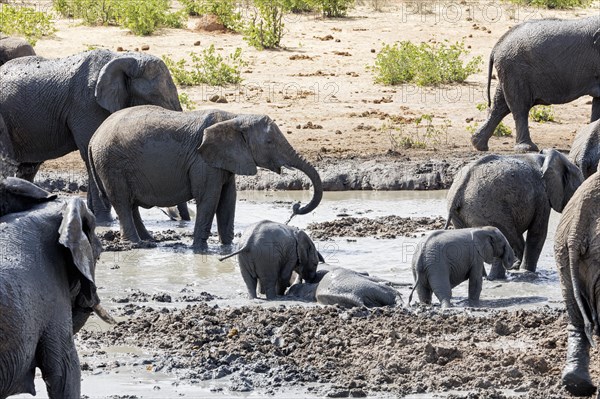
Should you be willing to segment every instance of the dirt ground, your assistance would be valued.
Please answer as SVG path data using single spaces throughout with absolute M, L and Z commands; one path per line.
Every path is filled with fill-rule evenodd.
M 167 28 L 150 37 L 137 37 L 117 27 L 85 27 L 77 21 L 57 20 L 57 35 L 39 41 L 35 49 L 43 57 L 62 57 L 94 47 L 133 50 L 148 44 L 150 54 L 178 59 L 213 45 L 227 55 L 239 47 L 248 65 L 242 72 L 243 84 L 222 88 L 203 86 L 183 89 L 200 109 L 217 107 L 232 112 L 267 114 L 276 120 L 292 145 L 313 162 L 332 163 L 352 159 L 397 163 L 432 159 L 460 161 L 481 155 L 471 148 L 467 124 L 484 121 L 486 113 L 476 109 L 476 104 L 486 102 L 487 58 L 495 42 L 509 27 L 528 19 L 546 17 L 569 18 L 597 14 L 597 3 L 591 9 L 563 11 L 529 9 L 508 4 L 473 1 L 417 3 L 375 0 L 352 9 L 347 18 L 324 19 L 315 14 L 285 16 L 286 31 L 279 51 L 258 51 L 247 45 L 239 34 Z M 106 345 L 139 345 L 154 354 L 147 370 L 172 373 L 188 383 L 215 378 L 230 378 L 229 390 L 240 392 L 253 390 L 282 397 L 288 388 L 305 388 L 307 393 L 332 397 L 401 397 L 408 394 L 444 392 L 452 398 L 503 398 L 513 396 L 555 399 L 570 397 L 559 385 L 566 343 L 564 310 L 559 309 L 517 310 L 465 309 L 442 312 L 438 308 L 403 307 L 374 310 L 300 306 L 220 308 L 211 305 L 212 294 L 202 293 L 188 308 L 175 310 L 159 306 L 166 299 L 152 298 L 149 305 L 125 304 L 116 312 L 129 318 L 106 332 L 84 331 L 77 337 L 78 347 L 97 349 L 96 355 L 82 358 L 83 378 L 106 366 L 102 356 Z M 402 40 L 418 42 L 463 41 L 473 56 L 484 56 L 480 72 L 469 77 L 464 84 L 425 88 L 409 85 L 390 87 L 375 84 L 369 69 L 383 45 Z M 553 106 L 558 123 L 531 123 L 532 139 L 542 148 L 568 149 L 577 129 L 587 123 L 591 111 L 590 98 L 582 98 L 569 104 Z M 412 119 L 432 113 L 437 142 L 429 141 L 426 149 L 408 149 L 395 147 L 388 126 L 403 126 L 406 134 L 418 134 Z M 42 170 L 79 174 L 85 169 L 77 153 L 45 163 Z M 367 236 L 412 234 L 424 225 L 420 221 L 400 231 L 386 231 L 386 219 L 364 226 Z M 349 231 L 344 221 L 313 229 L 324 235 L 352 235 L 363 221 L 354 221 Z M 502 153 L 512 152 L 515 137 L 490 139 L 490 150 Z M 600 375 L 597 350 L 592 352 L 592 373 L 595 379 Z M 225 95 L 227 104 L 214 104 L 207 100 L 215 94 Z M 104 243 L 115 243 L 117 236 L 107 235 Z M 132 302 L 147 300 L 142 292 Z M 515 131 L 511 117 L 504 120 Z M 424 223 L 442 225 L 441 219 Z

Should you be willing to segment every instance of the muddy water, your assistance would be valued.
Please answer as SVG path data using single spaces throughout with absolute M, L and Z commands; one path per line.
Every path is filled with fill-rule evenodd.
M 206 255 L 194 254 L 190 248 L 191 237 L 187 236 L 180 245 L 169 242 L 160 243 L 157 248 L 103 253 L 97 267 L 96 277 L 104 306 L 109 310 L 124 306 L 124 301 L 156 308 L 187 306 L 186 297 L 194 297 L 206 292 L 216 296 L 211 302 L 220 306 L 237 306 L 250 303 L 234 257 L 224 263 L 217 260 L 220 254 L 231 250 L 221 248 L 215 237 L 210 243 L 210 253 Z M 262 397 L 261 392 L 233 393 L 227 390 L 227 378 L 193 384 L 178 381 L 174 375 L 149 370 L 146 366 L 152 355 L 135 346 L 98 348 L 86 346 L 86 342 L 78 339 L 77 344 L 82 364 L 91 363 L 93 371 L 82 372 L 82 393 L 91 398 L 99 398 L 125 394 L 148 398 L 181 397 Z M 309 215 L 295 217 L 290 224 L 305 228 L 309 223 L 331 220 L 341 216 L 372 217 L 391 215 L 406 216 L 446 216 L 446 191 L 431 192 L 328 192 L 315 212 Z M 401 237 L 393 240 L 385 239 L 344 237 L 316 243 L 328 263 L 363 271 L 396 282 L 406 301 L 412 279 L 410 262 L 419 238 Z M 548 238 L 540 260 L 537 278 L 519 273 L 512 274 L 507 282 L 483 282 L 482 305 L 496 308 L 560 306 L 560 291 L 552 253 L 553 239 L 559 215 L 552 213 Z M 247 226 L 264 218 L 284 222 L 288 219 L 292 204 L 299 200 L 305 203 L 310 199 L 308 193 L 296 192 L 240 192 L 236 218 L 236 233 L 240 233 Z M 193 222 L 169 222 L 159 209 L 142 210 L 142 216 L 149 230 L 156 231 L 171 229 L 181 233 L 193 231 Z M 467 282 L 453 290 L 453 301 L 461 307 L 467 296 Z M 92 317 L 85 328 L 102 330 L 110 327 Z M 285 397 L 310 397 L 304 388 L 297 392 L 286 391 Z M 41 378 L 36 378 L 38 397 L 47 397 Z M 284 302 L 253 301 L 259 306 L 276 306 Z M 118 223 L 108 227 L 100 227 L 99 230 L 118 229 Z M 117 361 L 121 366 L 111 367 Z

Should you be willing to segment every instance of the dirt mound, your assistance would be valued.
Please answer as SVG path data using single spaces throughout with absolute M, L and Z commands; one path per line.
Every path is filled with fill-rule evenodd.
M 432 218 L 424 217 L 401 217 L 393 215 L 375 218 L 367 218 L 345 217 L 331 221 L 316 223 L 311 223 L 307 227 L 311 232 L 312 239 L 328 239 L 334 237 L 373 237 L 385 239 L 393 239 L 397 236 L 416 236 L 416 233 L 430 230 L 443 229 L 446 221 L 443 217 Z
M 451 398 L 505 398 L 503 392 L 527 393 L 528 398 L 558 399 L 569 396 L 559 385 L 561 368 L 565 358 L 566 322 L 564 311 L 547 308 L 533 311 L 442 311 L 430 308 L 383 308 L 371 310 L 364 308 L 344 309 L 332 306 L 307 308 L 298 306 L 221 308 L 200 303 L 181 310 L 155 309 L 139 306 L 129 310 L 130 319 L 119 323 L 110 332 L 80 332 L 83 342 L 101 347 L 133 344 L 143 347 L 153 355 L 149 370 L 173 373 L 187 381 L 229 378 L 229 389 L 236 391 L 260 390 L 268 393 L 285 392 L 286 387 L 305 387 L 306 392 L 334 397 L 354 397 L 396 395 L 454 390 L 470 392 L 463 394 L 453 394 Z M 89 368 L 94 369 L 93 358 L 87 360 Z

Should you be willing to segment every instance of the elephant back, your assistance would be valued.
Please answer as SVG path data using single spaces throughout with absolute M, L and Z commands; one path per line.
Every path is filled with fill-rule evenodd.
M 596 172 L 600 158 L 600 119 L 583 127 L 578 131 L 574 139 L 568 156 L 569 160 L 579 167 L 581 170 L 585 179 L 586 179 Z

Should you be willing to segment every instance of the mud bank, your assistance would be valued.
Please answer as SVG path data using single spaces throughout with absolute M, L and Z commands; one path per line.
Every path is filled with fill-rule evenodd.
M 358 158 L 348 159 L 322 159 L 313 163 L 319 172 L 323 182 L 324 191 L 365 190 L 428 190 L 447 189 L 451 185 L 454 176 L 460 168 L 475 157 L 470 156 L 462 158 L 419 160 L 411 160 L 404 157 L 387 156 L 374 159 L 362 159 Z M 237 176 L 237 190 L 301 190 L 310 188 L 310 182 L 302 173 L 295 170 L 284 170 L 281 175 L 265 170 L 259 170 L 256 176 Z M 36 177 L 36 183 L 42 187 L 52 192 L 61 191 L 71 193 L 87 191 L 87 176 L 84 171 L 42 170 Z
M 97 353 L 84 358 L 85 372 L 118 372 L 119 367 L 132 365 L 126 362 L 114 365 L 107 371 L 101 348 L 112 346 L 139 346 L 150 355 L 144 366 L 148 371 L 174 374 L 182 384 L 197 384 L 209 380 L 224 381 L 229 391 L 283 395 L 289 389 L 330 397 L 396 397 L 411 394 L 456 391 L 450 398 L 500 398 L 515 397 L 558 399 L 570 396 L 559 385 L 561 368 L 565 357 L 566 333 L 566 317 L 563 310 L 544 308 L 533 311 L 459 310 L 442 312 L 435 308 L 386 308 L 382 309 L 290 306 L 265 307 L 256 305 L 231 308 L 202 303 L 176 310 L 129 304 L 115 312 L 129 317 L 107 332 L 86 331 L 79 334 L 78 342 L 89 348 L 97 348 Z M 592 362 L 592 374 L 598 374 L 597 362 Z M 140 363 L 139 357 L 130 361 Z M 599 355 L 592 351 L 592 359 Z

